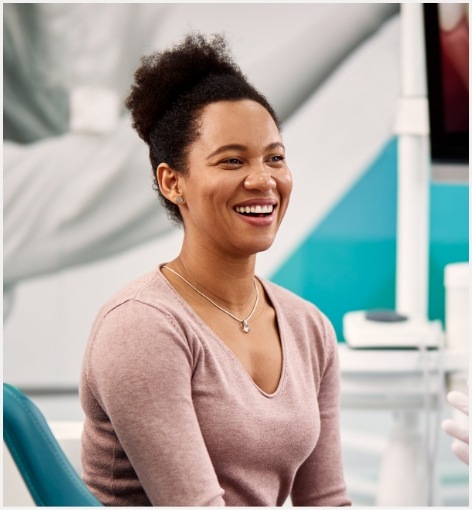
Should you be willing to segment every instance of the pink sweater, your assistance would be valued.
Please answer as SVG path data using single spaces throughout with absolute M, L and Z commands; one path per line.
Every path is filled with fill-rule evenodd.
M 339 374 L 335 335 L 329 321 L 315 306 L 268 281 L 262 283 L 276 311 L 283 352 L 283 369 L 277 390 L 272 394 L 265 393 L 254 383 L 236 357 L 175 291 L 158 269 L 127 286 L 102 308 L 93 326 L 84 359 L 80 391 L 82 405 L 86 416 L 82 441 L 83 479 L 104 505 L 155 506 L 281 506 L 290 494 L 295 506 L 334 506 L 351 505 L 346 495 L 341 461 L 339 423 Z

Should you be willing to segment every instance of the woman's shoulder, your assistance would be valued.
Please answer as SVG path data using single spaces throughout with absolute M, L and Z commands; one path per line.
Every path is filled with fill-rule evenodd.
M 265 288 L 278 314 L 283 316 L 283 320 L 293 332 L 297 333 L 302 337 L 310 337 L 313 335 L 320 338 L 324 344 L 327 339 L 335 339 L 335 335 L 333 327 L 330 320 L 320 308 L 315 304 L 305 299 L 291 291 L 273 282 L 266 280 L 262 280 Z
M 104 353 L 109 349 L 127 351 L 129 347 L 139 344 L 141 347 L 155 343 L 155 338 L 186 338 L 185 332 L 188 316 L 180 298 L 157 267 L 155 271 L 149 272 L 139 277 L 120 288 L 99 310 L 92 325 L 89 337 L 90 348 L 96 349 L 97 344 L 101 345 Z M 134 342 L 129 342 L 130 338 L 134 338 Z
M 104 303 L 99 312 L 97 318 L 98 320 L 112 313 L 114 315 L 125 313 L 126 310 L 131 307 L 144 310 L 149 309 L 163 313 L 170 308 L 178 308 L 179 304 L 174 291 L 163 276 L 159 269 L 159 267 L 127 283 L 118 290 Z
M 291 312 L 299 317 L 300 315 L 305 313 L 309 316 L 314 316 L 320 319 L 325 319 L 325 316 L 319 308 L 313 303 L 305 299 L 293 292 L 271 281 L 262 279 L 261 280 L 271 299 L 275 305 L 279 305 L 284 311 Z

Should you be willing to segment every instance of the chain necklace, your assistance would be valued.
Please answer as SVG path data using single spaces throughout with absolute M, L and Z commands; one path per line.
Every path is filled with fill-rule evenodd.
M 255 311 L 258 303 L 259 298 L 259 294 L 258 289 L 256 284 L 256 280 L 254 277 L 254 286 L 256 293 L 256 297 L 255 302 L 250 314 L 246 319 L 242 319 L 237 317 L 217 304 L 204 294 L 195 287 L 176 271 L 166 265 L 161 268 L 167 269 L 173 273 L 182 280 L 204 298 L 220 310 L 239 322 L 241 323 L 242 327 L 242 331 L 245 333 L 249 333 L 250 329 L 248 323 Z

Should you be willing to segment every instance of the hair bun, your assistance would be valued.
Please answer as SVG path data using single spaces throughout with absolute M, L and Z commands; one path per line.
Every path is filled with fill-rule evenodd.
M 134 127 L 142 139 L 149 143 L 149 135 L 156 122 L 160 118 L 170 109 L 177 99 L 193 88 L 198 83 L 212 75 L 231 75 L 243 77 L 240 69 L 234 61 L 227 47 L 224 37 L 218 33 L 208 38 L 198 32 L 193 32 L 185 36 L 184 41 L 164 51 L 159 51 L 142 58 L 141 65 L 135 73 L 135 82 L 126 103 L 127 108 L 131 111 Z

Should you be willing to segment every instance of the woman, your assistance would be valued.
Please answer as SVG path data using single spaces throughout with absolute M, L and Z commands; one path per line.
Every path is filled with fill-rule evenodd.
M 270 248 L 288 205 L 292 184 L 276 115 L 266 99 L 248 83 L 228 53 L 222 36 L 209 41 L 199 34 L 187 36 L 179 46 L 144 58 L 127 102 L 138 134 L 147 142 L 158 194 L 171 219 L 184 226 L 184 240 L 179 256 L 124 288 L 101 310 L 93 326 L 84 361 L 81 384 L 81 400 L 86 415 L 82 456 L 85 482 L 105 505 L 220 506 L 281 506 L 290 494 L 294 505 L 338 506 L 351 504 L 346 497 L 341 462 L 339 432 L 339 378 L 335 334 L 326 317 L 313 305 L 254 274 L 256 253 Z

